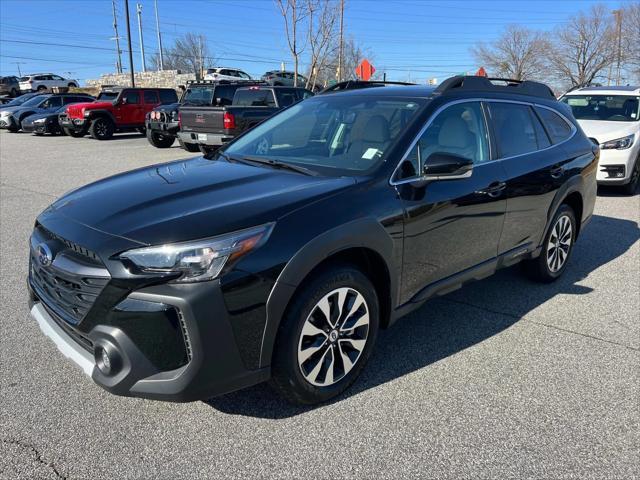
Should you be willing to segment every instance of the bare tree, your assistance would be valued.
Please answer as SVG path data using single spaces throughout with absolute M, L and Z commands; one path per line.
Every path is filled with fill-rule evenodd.
M 523 80 L 535 78 L 544 78 L 547 68 L 545 59 L 549 44 L 542 34 L 519 25 L 508 25 L 498 40 L 490 44 L 481 44 L 472 48 L 472 52 L 478 62 L 490 70 L 492 75 L 519 80 Z
M 625 53 L 625 62 L 630 74 L 634 76 L 636 81 L 640 84 L 640 3 L 633 3 L 622 9 L 622 34 L 623 50 Z
M 164 50 L 164 69 L 177 70 L 195 73 L 196 78 L 200 79 L 203 71 L 206 67 L 206 65 L 213 62 L 213 58 L 208 48 L 206 36 L 200 34 L 188 33 L 181 37 L 176 39 L 174 44 Z M 152 57 L 152 65 L 153 69 L 157 69 L 159 64 L 159 55 L 157 54 Z
M 316 84 L 320 73 L 329 60 L 329 56 L 335 49 L 335 43 L 338 14 L 337 4 L 331 0 L 306 0 L 308 16 L 307 22 L 308 28 L 308 42 L 310 58 L 306 88 L 313 88 Z
M 355 71 L 356 67 L 362 60 L 366 58 L 375 63 L 372 53 L 368 49 L 357 43 L 353 37 L 349 37 L 344 40 L 342 65 L 343 69 L 343 80 L 356 79 Z M 337 78 L 339 59 L 339 39 L 335 36 L 332 41 L 332 46 L 329 50 L 326 60 L 318 72 L 317 83 L 321 84 L 326 86 L 330 81 L 335 81 Z M 380 77 L 377 71 L 373 78 Z
M 276 3 L 284 20 L 286 39 L 294 61 L 294 86 L 297 86 L 298 82 L 299 59 L 301 54 L 304 50 L 304 46 L 301 47 L 298 36 L 299 36 L 301 24 L 307 15 L 307 9 L 305 8 L 303 0 L 275 0 Z
M 588 13 L 581 12 L 570 20 L 567 24 L 556 31 L 555 43 L 549 51 L 549 61 L 554 74 L 562 84 L 569 86 L 585 85 L 593 82 L 597 79 L 603 77 L 606 70 L 616 59 L 617 46 L 615 41 L 616 37 L 610 11 L 602 5 L 592 6 Z

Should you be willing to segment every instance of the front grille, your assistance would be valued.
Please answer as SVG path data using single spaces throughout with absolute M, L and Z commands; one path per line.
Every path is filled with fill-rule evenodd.
M 47 308 L 51 310 L 65 321 L 71 324 L 77 324 L 83 319 L 99 295 L 110 279 L 108 272 L 104 267 L 95 253 L 72 242 L 67 241 L 39 226 L 33 233 L 30 261 L 30 281 L 35 292 Z M 43 264 L 36 251 L 40 244 L 45 244 L 53 252 L 53 261 L 47 264 Z

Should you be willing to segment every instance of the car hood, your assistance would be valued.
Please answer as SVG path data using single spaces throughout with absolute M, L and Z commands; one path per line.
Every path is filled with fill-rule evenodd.
M 624 137 L 635 133 L 637 134 L 640 130 L 640 122 L 624 122 L 610 121 L 588 120 L 578 120 L 579 124 L 587 136 L 591 138 L 595 138 L 600 144 L 604 143 L 608 141 Z
M 49 216 L 58 214 L 99 231 L 149 245 L 182 241 L 212 236 L 273 221 L 303 205 L 353 185 L 356 180 L 348 177 L 315 177 L 266 167 L 207 160 L 200 158 L 147 167 L 111 177 L 72 191 L 53 203 L 45 212 Z
M 31 123 L 35 121 L 36 120 L 51 117 L 57 117 L 58 113 L 55 111 L 45 111 L 41 112 L 35 113 L 24 118 L 22 122 L 25 123 Z
M 15 111 L 20 109 L 24 108 L 21 104 L 20 106 L 0 107 L 0 114 L 4 113 L 5 112 L 13 114 Z
M 73 103 L 67 107 L 67 113 L 72 116 L 81 116 L 83 109 L 96 109 L 113 108 L 113 102 L 101 102 L 95 101 L 93 102 Z

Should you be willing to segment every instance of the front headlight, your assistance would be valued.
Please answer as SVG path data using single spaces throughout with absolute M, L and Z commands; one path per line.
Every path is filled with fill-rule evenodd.
M 153 273 L 179 273 L 182 275 L 173 281 L 180 283 L 205 281 L 216 278 L 227 263 L 234 261 L 264 244 L 272 231 L 274 223 L 263 225 L 203 240 L 134 249 L 121 253 L 120 258 L 131 262 L 138 268 L 144 272 Z
M 33 124 L 38 124 L 36 125 L 44 124 L 46 121 L 46 119 L 44 118 L 40 119 L 38 119 L 33 121 Z
M 0 118 L 4 118 L 9 116 L 10 114 L 10 112 L 6 111 L 0 111 Z
M 628 136 L 606 142 L 600 145 L 601 149 L 615 149 L 622 150 L 630 148 L 633 144 L 635 139 L 635 135 L 633 134 Z

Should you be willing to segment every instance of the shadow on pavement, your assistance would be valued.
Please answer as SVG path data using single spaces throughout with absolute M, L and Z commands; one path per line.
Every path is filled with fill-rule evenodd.
M 359 379 L 343 394 L 332 401 L 333 403 L 408 374 L 479 343 L 507 329 L 533 309 L 559 294 L 582 295 L 590 293 L 592 289 L 578 284 L 592 272 L 623 254 L 640 238 L 638 224 L 631 221 L 595 215 L 576 244 L 570 264 L 563 277 L 552 284 L 537 284 L 521 275 L 517 266 L 499 272 L 491 278 L 476 282 L 446 296 L 428 301 L 422 308 L 401 319 L 389 329 L 380 333 L 374 353 Z M 303 413 L 318 407 L 299 407 L 290 404 L 275 394 L 266 383 L 209 400 L 208 405 L 225 413 L 273 419 L 286 418 Z

